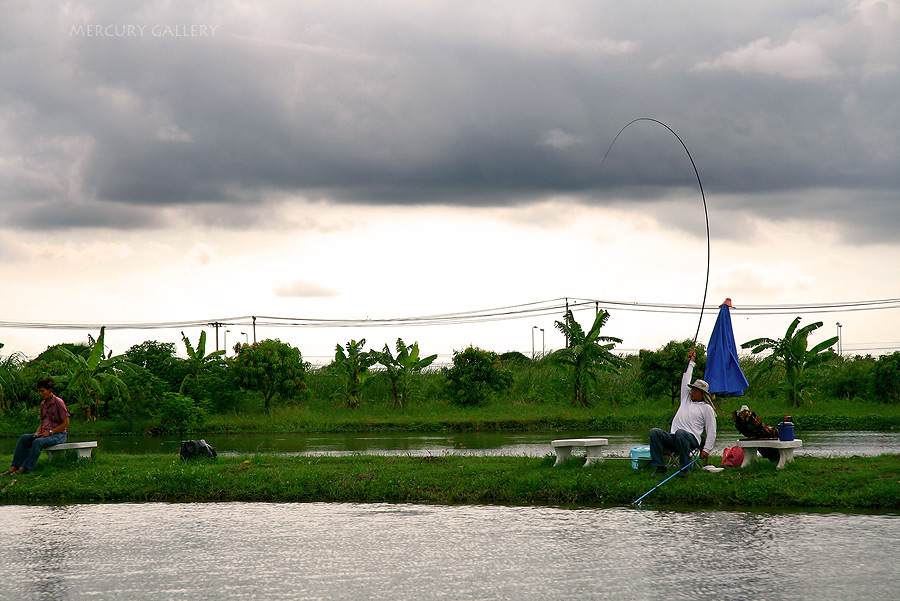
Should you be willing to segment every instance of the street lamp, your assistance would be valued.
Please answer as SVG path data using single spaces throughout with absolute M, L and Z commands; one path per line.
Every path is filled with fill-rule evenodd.
M 245 344 L 248 344 L 249 346 L 249 341 L 248 334 L 245 332 L 240 332 L 240 334 L 245 336 Z
M 531 333 L 532 345 L 532 361 L 536 360 L 535 359 L 534 337 L 534 331 L 537 329 L 541 329 L 537 326 L 533 326 Z
M 224 330 L 223 339 L 223 347 L 225 351 L 227 355 L 227 348 L 228 350 L 227 343 L 227 333 L 231 331 L 227 329 Z
M 542 352 L 541 357 L 543 360 L 543 358 L 545 354 L 545 332 L 543 328 L 539 328 L 542 334 Z
M 837 331 L 837 335 L 838 339 L 837 344 L 837 351 L 839 356 L 842 356 L 842 347 L 841 332 L 842 324 L 836 321 Z

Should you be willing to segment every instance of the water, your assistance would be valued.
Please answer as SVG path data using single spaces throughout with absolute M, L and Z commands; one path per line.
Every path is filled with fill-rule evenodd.
M 632 446 L 648 445 L 647 431 L 608 434 L 597 432 L 445 433 L 361 433 L 317 434 L 232 434 L 203 436 L 220 454 L 229 455 L 263 453 L 315 455 L 336 455 L 367 454 L 424 456 L 429 455 L 495 455 L 540 457 L 553 452 L 549 444 L 552 439 L 597 436 L 608 438 L 610 444 L 604 448 L 604 455 L 628 456 Z M 795 456 L 814 456 L 819 457 L 861 455 L 867 456 L 888 453 L 900 454 L 900 433 L 864 432 L 827 432 L 798 433 L 804 446 L 795 452 Z M 104 437 L 100 439 L 100 450 L 115 453 L 152 453 L 175 454 L 179 453 L 181 437 Z M 720 453 L 723 448 L 736 445 L 737 434 L 719 436 L 714 453 Z
M 160 600 L 164 599 L 355 600 L 666 600 L 897 600 L 900 596 L 894 553 L 900 541 L 900 517 L 891 515 L 694 511 L 684 512 L 634 508 L 566 509 L 561 508 L 358 504 L 223 504 L 139 504 L 51 506 L 0 506 L 0 563 L 4 568 L 0 599 L 37 599 Z

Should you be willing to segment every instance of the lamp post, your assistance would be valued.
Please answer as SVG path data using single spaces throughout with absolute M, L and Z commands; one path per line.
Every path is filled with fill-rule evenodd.
M 542 352 L 541 357 L 543 360 L 543 358 L 545 354 L 545 332 L 543 328 L 539 328 L 542 334 Z
M 227 333 L 231 331 L 227 329 L 225 329 L 223 335 L 223 347 L 227 355 L 227 348 L 228 350 L 227 343 Z
M 839 356 L 842 356 L 842 347 L 841 332 L 842 324 L 836 321 L 837 331 L 837 335 L 838 339 L 837 344 L 837 351 Z
M 249 341 L 248 334 L 245 332 L 240 332 L 240 334 L 245 336 L 245 344 L 248 344 L 249 346 Z
M 532 361 L 536 360 L 535 359 L 534 335 L 534 333 L 535 329 L 539 329 L 538 326 L 533 326 L 531 333 L 532 349 Z

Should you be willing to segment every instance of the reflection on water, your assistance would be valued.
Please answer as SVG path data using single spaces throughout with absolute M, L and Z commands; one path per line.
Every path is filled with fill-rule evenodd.
M 357 504 L 226 504 L 153 504 L 81 505 L 62 507 L 0 506 L 0 565 L 5 566 L 0 598 L 19 599 L 371 599 L 508 599 L 512 600 L 619 599 L 736 599 L 899 599 L 900 589 L 892 556 L 900 540 L 900 518 L 894 516 L 801 513 L 681 512 L 626 508 L 572 510 L 555 508 Z
M 203 436 L 219 453 L 224 455 L 264 453 L 349 455 L 360 453 L 390 455 L 492 455 L 540 457 L 552 453 L 549 442 L 553 439 L 598 436 L 607 438 L 609 442 L 603 453 L 628 457 L 631 447 L 649 444 L 646 431 L 609 434 L 594 432 L 454 433 L 437 434 L 401 433 L 277 434 L 220 434 Z M 860 432 L 805 432 L 797 437 L 803 439 L 803 447 L 794 454 L 820 457 L 857 455 L 868 456 L 900 452 L 900 433 Z M 155 453 L 178 454 L 182 437 L 105 437 L 100 440 L 100 448 L 107 452 L 120 453 Z M 736 445 L 737 434 L 726 434 L 718 437 L 715 452 L 720 453 L 723 448 Z

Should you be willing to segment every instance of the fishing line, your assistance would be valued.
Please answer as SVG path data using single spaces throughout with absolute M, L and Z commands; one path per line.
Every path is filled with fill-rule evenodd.
M 707 245 L 707 255 L 706 278 L 704 287 L 703 300 L 700 307 L 700 315 L 693 343 L 695 346 L 697 341 L 705 307 L 708 289 L 710 270 L 711 251 L 709 222 L 707 204 L 703 187 L 699 172 L 692 156 L 686 145 L 679 135 L 670 127 L 662 121 L 652 118 L 642 117 L 633 120 L 625 125 L 618 133 L 610 145 L 599 166 L 598 171 L 602 168 L 604 163 L 617 140 L 626 129 L 633 124 L 642 121 L 648 121 L 661 125 L 674 135 L 681 144 L 687 154 L 692 166 L 697 179 L 703 204 L 706 225 Z

